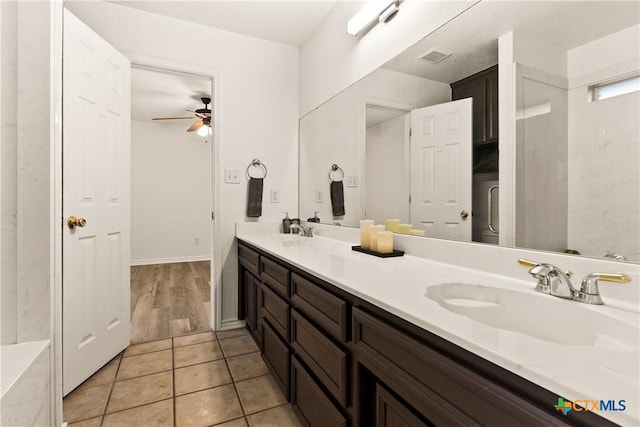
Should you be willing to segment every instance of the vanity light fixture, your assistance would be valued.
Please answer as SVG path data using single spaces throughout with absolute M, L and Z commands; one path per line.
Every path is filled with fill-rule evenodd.
M 363 8 L 347 22 L 347 33 L 351 35 L 355 36 L 379 22 L 388 22 L 398 12 L 399 0 L 369 0 Z

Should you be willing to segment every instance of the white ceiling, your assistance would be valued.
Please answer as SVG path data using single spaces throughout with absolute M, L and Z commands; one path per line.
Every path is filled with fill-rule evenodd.
M 481 1 L 450 22 L 411 47 L 383 66 L 385 68 L 446 83 L 452 83 L 498 63 L 498 37 L 512 30 L 518 33 L 568 50 L 638 23 L 640 15 L 640 1 Z M 452 53 L 450 57 L 437 64 L 431 64 L 418 58 L 432 48 Z
M 189 1 L 128 1 L 110 1 L 113 3 L 220 29 L 298 47 L 303 43 L 324 18 L 335 4 L 337 0 L 282 0 L 278 1 L 264 0 L 211 0 Z
M 205 77 L 179 73 L 175 73 L 154 69 L 140 68 L 134 67 L 131 71 L 131 120 L 148 121 L 155 117 L 188 117 L 194 115 L 185 109 L 195 110 L 204 106 L 200 99 L 203 96 L 211 97 L 212 81 Z M 174 120 L 163 122 L 169 124 L 175 124 L 184 125 L 186 129 L 194 120 Z

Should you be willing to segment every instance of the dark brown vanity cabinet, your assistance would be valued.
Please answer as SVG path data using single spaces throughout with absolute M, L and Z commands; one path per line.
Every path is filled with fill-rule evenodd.
M 473 97 L 473 105 L 472 109 L 473 125 L 472 138 L 474 145 L 498 141 L 498 71 L 497 65 L 451 84 L 452 96 L 452 101 Z
M 615 425 L 593 413 L 571 411 L 566 417 L 554 409 L 558 396 L 456 345 L 387 312 L 262 251 L 239 242 L 241 311 L 253 336 L 260 330 L 260 345 L 264 360 L 303 425 L 314 427 L 340 427 L 503 426 L 610 426 Z

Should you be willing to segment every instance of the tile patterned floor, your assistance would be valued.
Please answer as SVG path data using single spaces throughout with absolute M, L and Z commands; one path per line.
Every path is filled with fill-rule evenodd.
M 300 427 L 298 420 L 264 364 L 257 346 L 244 328 L 230 331 L 200 333 L 132 345 L 102 368 L 64 399 L 64 417 L 70 427 L 155 426 L 186 427 L 207 426 L 234 427 Z

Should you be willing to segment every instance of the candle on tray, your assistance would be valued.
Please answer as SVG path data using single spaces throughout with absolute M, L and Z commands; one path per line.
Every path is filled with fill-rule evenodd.
M 378 251 L 378 241 L 377 241 L 379 233 L 385 231 L 385 226 L 383 225 L 373 225 L 370 229 L 370 250 L 374 251 Z
M 398 219 L 388 219 L 387 221 L 387 225 L 386 227 L 387 231 L 396 232 L 397 232 L 398 227 L 400 224 L 400 220 Z
M 410 224 L 399 224 L 397 230 L 398 233 L 405 234 L 409 234 L 412 228 L 412 225 Z
M 385 254 L 393 252 L 393 232 L 389 231 L 378 231 L 377 234 L 377 252 Z
M 374 220 L 360 220 L 360 233 L 361 247 L 364 249 L 370 249 L 370 234 L 371 228 L 374 224 Z

